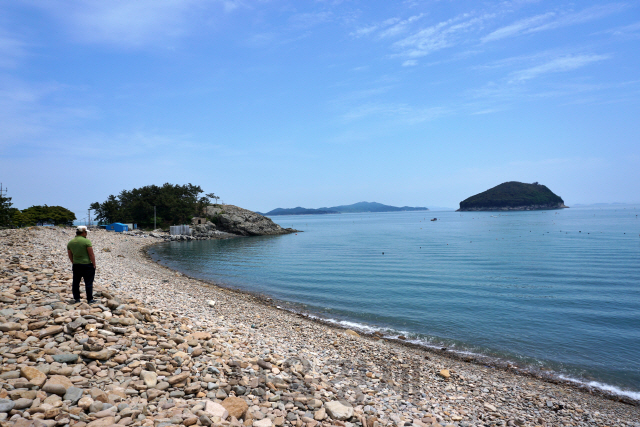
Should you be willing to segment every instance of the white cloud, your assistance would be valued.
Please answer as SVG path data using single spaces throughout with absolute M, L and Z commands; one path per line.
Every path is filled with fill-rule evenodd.
M 393 46 L 402 52 L 398 55 L 413 58 L 422 57 L 439 50 L 456 45 L 465 41 L 463 35 L 469 32 L 481 28 L 484 22 L 495 15 L 487 14 L 473 18 L 468 14 L 464 14 L 421 30 L 416 33 L 397 42 Z
M 509 37 L 511 37 L 575 25 L 599 19 L 608 15 L 622 11 L 626 6 L 622 4 L 607 4 L 588 8 L 579 12 L 550 12 L 543 14 L 520 20 L 510 25 L 498 29 L 489 34 L 482 39 L 483 42 L 490 42 Z
M 443 107 L 421 107 L 417 108 L 406 104 L 390 103 L 368 103 L 353 108 L 343 115 L 343 118 L 348 121 L 358 120 L 373 116 L 384 117 L 392 120 L 396 120 L 412 124 L 435 120 L 436 119 L 453 113 L 448 109 Z
M 373 33 L 382 28 L 386 28 L 399 22 L 401 18 L 391 18 L 386 20 L 381 23 L 359 28 L 349 34 L 355 37 L 360 37 L 367 36 Z
M 562 57 L 556 58 L 548 62 L 515 72 L 511 76 L 510 83 L 521 82 L 532 79 L 544 74 L 570 71 L 587 65 L 591 63 L 604 60 L 610 57 L 606 55 L 568 55 Z
M 527 32 L 531 33 L 579 24 L 602 18 L 602 17 L 622 11 L 627 7 L 623 4 L 609 4 L 607 5 L 595 6 L 576 13 L 566 13 L 568 14 L 558 16 L 558 19 L 552 21 L 530 29 Z
M 504 111 L 504 108 L 487 108 L 487 109 L 476 111 L 471 113 L 471 115 L 482 115 L 491 114 L 499 112 Z
M 637 36 L 640 31 L 640 21 L 638 22 L 624 26 L 615 28 L 607 31 L 606 32 L 611 34 L 615 36 Z
M 400 34 L 407 31 L 409 26 L 414 22 L 418 20 L 424 16 L 424 14 L 418 14 L 420 15 L 415 15 L 405 20 L 400 21 L 396 23 L 390 27 L 381 32 L 379 35 L 380 38 L 392 37 Z
M 537 26 L 555 15 L 556 14 L 552 12 L 535 16 L 518 21 L 513 24 L 501 28 L 482 38 L 482 42 L 488 42 L 498 40 L 503 38 L 515 36 L 533 27 Z
M 418 62 L 416 61 L 418 60 L 407 60 L 402 63 L 402 65 L 403 67 L 416 66 Z

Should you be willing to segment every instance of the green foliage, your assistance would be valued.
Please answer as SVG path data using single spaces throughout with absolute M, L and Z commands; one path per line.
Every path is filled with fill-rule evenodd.
M 537 205 L 551 205 L 564 204 L 564 200 L 552 192 L 545 186 L 537 183 L 529 184 L 513 181 L 506 182 L 495 187 L 466 199 L 460 203 L 460 210 L 470 209 L 515 207 Z
M 38 223 L 51 223 L 55 225 L 73 225 L 73 221 L 76 220 L 75 214 L 66 208 L 59 206 L 50 206 L 45 205 L 41 206 L 32 206 L 22 211 L 20 216 L 17 217 L 21 221 L 21 225 L 34 225 Z
M 195 215 L 203 215 L 206 207 L 210 202 L 207 196 L 198 197 L 203 191 L 201 187 L 190 184 L 182 185 L 174 185 L 166 182 L 162 187 L 152 185 L 130 190 L 124 190 L 117 196 L 110 195 L 106 201 L 102 203 L 96 202 L 91 204 L 90 208 L 95 211 L 95 218 L 99 221 L 105 223 L 121 222 L 126 223 L 135 223 L 142 228 L 149 228 L 154 226 L 154 206 L 156 207 L 157 227 L 187 223 Z
M 7 197 L 0 193 L 0 226 L 9 226 L 11 222 L 12 207 L 11 198 Z
M 94 216 L 96 220 L 100 222 L 104 222 L 109 224 L 114 222 L 123 221 L 118 218 L 122 217 L 121 203 L 114 195 L 110 195 L 105 202 L 101 203 L 95 202 L 90 205 L 90 209 L 94 211 Z

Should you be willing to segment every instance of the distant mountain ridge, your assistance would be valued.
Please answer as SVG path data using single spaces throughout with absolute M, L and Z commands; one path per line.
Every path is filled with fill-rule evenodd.
M 317 209 L 309 209 L 300 207 L 284 209 L 286 208 L 278 208 L 264 214 L 266 216 L 290 215 L 332 214 L 343 213 L 385 212 L 414 211 L 428 211 L 429 209 L 425 207 L 411 207 L 407 206 L 401 207 L 396 207 L 375 202 L 359 202 L 351 205 L 343 205 L 332 207 L 324 207 Z
M 323 214 L 337 214 L 341 212 L 325 209 L 309 209 L 301 207 L 296 207 L 294 208 L 277 208 L 263 215 L 267 216 L 268 215 L 300 215 Z

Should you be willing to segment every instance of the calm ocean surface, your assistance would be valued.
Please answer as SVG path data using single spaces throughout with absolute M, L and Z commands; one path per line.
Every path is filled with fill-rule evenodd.
M 149 252 L 161 263 L 196 277 L 271 296 L 290 307 L 361 330 L 381 330 L 387 336 L 405 335 L 411 342 L 497 357 L 531 369 L 549 369 L 556 374 L 640 399 L 640 216 L 640 205 L 611 208 L 575 208 L 553 211 L 499 213 L 409 212 L 274 217 L 273 221 L 305 232 L 282 236 L 242 238 L 219 241 L 170 242 L 153 247 Z

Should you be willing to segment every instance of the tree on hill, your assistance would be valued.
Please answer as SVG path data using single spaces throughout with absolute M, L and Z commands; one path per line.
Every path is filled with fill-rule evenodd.
M 122 222 L 127 223 L 136 223 L 141 227 L 148 228 L 154 226 L 154 206 L 156 209 L 157 224 L 165 226 L 176 224 L 183 224 L 189 222 L 194 215 L 202 214 L 205 208 L 210 202 L 209 198 L 205 196 L 198 197 L 203 191 L 200 186 L 190 184 L 182 185 L 175 185 L 166 182 L 162 187 L 152 185 L 121 191 L 118 196 L 110 195 L 103 203 L 95 202 L 89 206 L 95 213 L 95 218 L 102 223 Z

